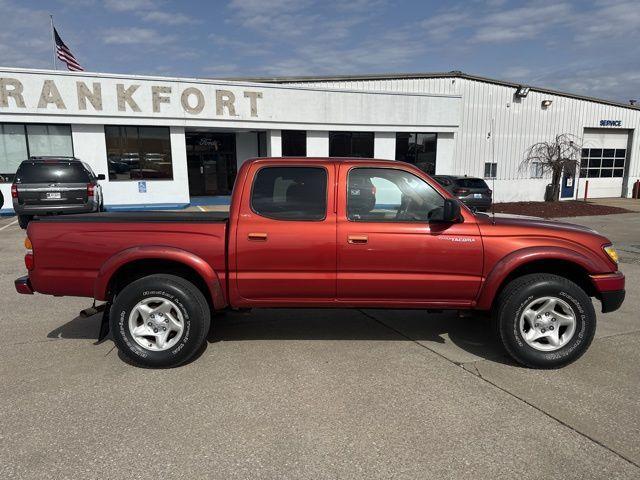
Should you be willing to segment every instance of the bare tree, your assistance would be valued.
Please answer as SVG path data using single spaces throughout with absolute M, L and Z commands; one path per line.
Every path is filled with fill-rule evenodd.
M 553 141 L 543 142 L 536 143 L 527 149 L 524 159 L 521 164 L 521 168 L 529 171 L 532 165 L 536 163 L 539 164 L 543 174 L 552 173 L 551 189 L 545 193 L 545 201 L 557 201 L 559 198 L 561 176 L 563 172 L 574 175 L 579 162 L 582 146 L 579 138 L 571 134 L 564 133 L 556 135 Z

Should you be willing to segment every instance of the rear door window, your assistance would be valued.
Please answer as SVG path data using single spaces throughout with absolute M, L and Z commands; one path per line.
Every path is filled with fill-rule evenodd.
M 288 220 L 315 221 L 322 220 L 326 217 L 327 199 L 327 172 L 324 168 L 316 167 L 264 167 L 258 171 L 254 180 L 251 197 L 251 207 L 254 212 L 262 216 L 278 220 Z
M 484 189 L 488 188 L 488 187 L 485 181 L 479 178 L 464 178 L 462 179 L 457 179 L 456 184 L 461 187 L 468 188 L 479 188 Z
M 16 174 L 16 182 L 24 184 L 27 183 L 89 183 L 89 174 L 79 163 L 61 162 L 55 162 L 47 163 L 36 162 L 32 163 L 22 163 Z

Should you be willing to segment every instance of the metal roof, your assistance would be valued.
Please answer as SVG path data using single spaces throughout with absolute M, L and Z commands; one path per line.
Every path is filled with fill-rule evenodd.
M 520 83 L 467 74 L 461 71 L 452 71 L 448 72 L 397 73 L 379 74 L 312 76 L 255 77 L 240 77 L 224 78 L 224 80 L 231 80 L 264 83 L 301 83 L 351 81 L 386 80 L 396 80 L 430 78 L 458 78 L 516 88 L 523 86 L 529 87 L 533 91 L 598 103 L 636 110 L 640 110 L 640 105 L 635 106 L 630 104 L 550 89 L 533 86 L 525 83 Z

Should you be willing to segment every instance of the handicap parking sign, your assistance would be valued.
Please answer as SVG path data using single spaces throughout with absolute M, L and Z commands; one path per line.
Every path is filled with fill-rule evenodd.
M 146 181 L 139 181 L 138 184 L 138 189 L 139 193 L 146 193 L 147 191 L 147 186 Z

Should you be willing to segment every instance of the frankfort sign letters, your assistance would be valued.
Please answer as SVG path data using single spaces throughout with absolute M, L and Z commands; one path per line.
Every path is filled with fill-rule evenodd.
M 133 83 L 110 83 L 107 87 L 116 91 L 104 92 L 103 82 L 74 80 L 65 82 L 65 88 L 61 89 L 54 79 L 43 79 L 37 95 L 28 95 L 22 82 L 18 78 L 0 77 L 0 109 L 10 108 L 21 109 L 56 110 L 65 111 L 69 109 L 76 109 L 81 112 L 104 112 L 104 99 L 115 99 L 118 112 L 130 112 L 141 113 L 150 107 L 151 113 L 161 113 L 165 107 L 177 102 L 184 113 L 192 115 L 206 114 L 218 117 L 237 117 L 241 115 L 252 118 L 259 118 L 259 104 L 263 96 L 262 92 L 250 90 L 235 91 L 213 84 L 208 96 L 201 88 L 190 86 L 178 89 L 172 85 L 161 85 Z M 150 101 L 141 101 L 141 97 L 146 94 Z

